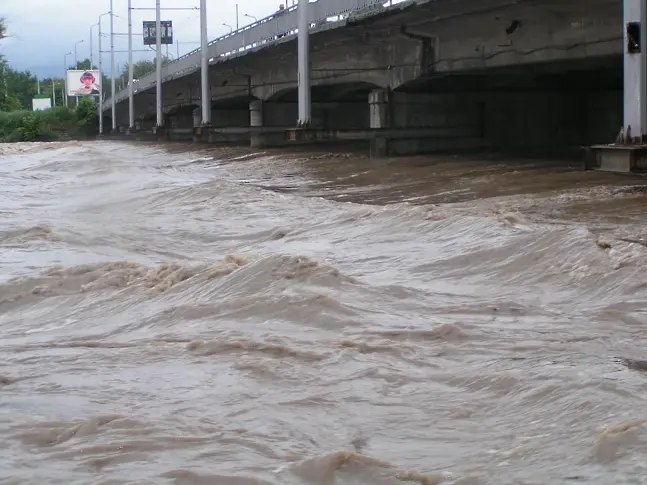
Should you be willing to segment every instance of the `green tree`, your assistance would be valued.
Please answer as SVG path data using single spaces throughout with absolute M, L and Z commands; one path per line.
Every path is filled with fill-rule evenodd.
M 98 111 L 96 102 L 92 96 L 85 96 L 80 99 L 79 105 L 76 110 L 76 114 L 77 122 L 82 126 L 92 127 L 98 124 Z
M 0 18 L 0 40 L 3 40 L 6 36 L 7 33 L 6 22 L 5 18 L 1 17 Z M 0 60 L 3 57 L 1 53 L 0 54 Z
M 152 60 L 140 60 L 133 64 L 133 75 L 134 79 L 138 79 L 156 70 L 156 57 Z M 128 77 L 129 66 L 127 63 L 123 69 L 121 74 L 127 81 Z M 162 64 L 164 65 L 171 61 L 167 56 L 162 56 Z
M 63 105 L 62 96 L 64 88 L 64 79 L 57 77 L 53 78 L 45 78 L 40 80 L 41 93 L 49 96 L 53 101 L 53 105 Z
M 0 86 L 4 89 L 0 89 L 0 99 L 4 99 L 10 97 L 18 101 L 22 109 L 32 110 L 32 100 L 37 91 L 37 79 L 28 71 L 23 72 L 12 69 L 6 62 L 2 62 L 2 70 L 0 70 L 0 74 L 2 78 Z M 13 104 L 6 101 L 4 104 L 7 107 Z

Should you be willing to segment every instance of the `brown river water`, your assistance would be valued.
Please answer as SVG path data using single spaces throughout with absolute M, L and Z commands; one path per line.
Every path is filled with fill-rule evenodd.
M 379 161 L 349 153 L 265 151 L 103 141 L 0 145 L 0 484 L 355 485 L 460 485 L 647 484 L 647 198 L 643 178 L 584 171 L 575 162 L 501 158 L 489 155 L 419 157 Z

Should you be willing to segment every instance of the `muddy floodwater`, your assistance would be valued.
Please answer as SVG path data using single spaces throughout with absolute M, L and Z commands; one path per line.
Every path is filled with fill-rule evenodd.
M 77 485 L 157 484 L 198 485 L 578 485 L 647 484 L 647 178 L 587 171 L 569 161 L 440 155 L 374 161 L 353 152 L 299 151 L 290 152 L 101 141 L 0 145 L 0 485 Z

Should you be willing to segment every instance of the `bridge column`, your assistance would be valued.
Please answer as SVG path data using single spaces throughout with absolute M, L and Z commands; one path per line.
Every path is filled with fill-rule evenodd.
M 624 0 L 625 47 L 624 58 L 624 123 L 622 136 L 624 144 L 642 144 L 647 133 L 647 44 L 646 40 L 647 34 L 647 5 L 645 0 Z
M 192 113 L 193 123 L 193 143 L 211 143 L 212 139 L 211 124 L 204 125 L 202 121 L 203 119 L 203 107 L 194 109 Z
M 636 171 L 647 171 L 647 101 L 647 3 L 643 0 L 623 0 L 623 16 L 624 40 L 623 44 L 624 56 L 624 103 L 623 126 L 614 144 L 593 146 L 593 158 L 587 162 L 588 168 L 592 168 L 609 171 L 629 172 Z
M 389 127 L 389 96 L 387 91 L 382 89 L 370 92 L 368 100 L 369 103 L 370 129 L 383 129 Z M 388 155 L 388 141 L 386 137 L 380 136 L 377 132 L 374 137 L 370 139 L 370 155 L 374 158 L 384 157 Z
M 252 100 L 249 105 L 250 115 L 250 127 L 253 129 L 263 127 L 263 100 Z M 265 136 L 260 132 L 250 131 L 250 147 L 255 148 L 261 148 L 265 146 Z

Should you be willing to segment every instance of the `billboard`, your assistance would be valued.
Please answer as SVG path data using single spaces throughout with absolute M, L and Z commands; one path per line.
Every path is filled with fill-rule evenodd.
M 101 81 L 100 70 L 68 70 L 66 78 L 66 87 L 68 96 L 99 95 L 101 90 L 100 85 Z
M 39 97 L 37 94 L 37 97 L 32 99 L 32 103 L 33 111 L 40 111 L 47 110 L 51 108 L 51 98 L 47 96 L 40 95 Z
M 156 44 L 156 21 L 143 21 L 143 37 L 144 45 L 151 46 Z M 173 44 L 173 34 L 172 21 L 161 21 L 161 44 L 164 45 Z

